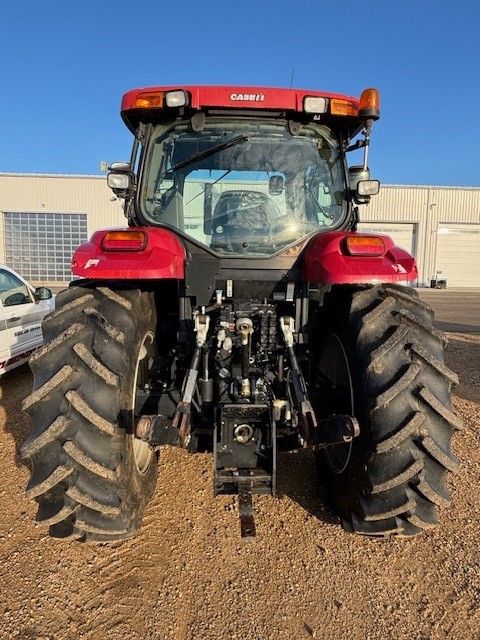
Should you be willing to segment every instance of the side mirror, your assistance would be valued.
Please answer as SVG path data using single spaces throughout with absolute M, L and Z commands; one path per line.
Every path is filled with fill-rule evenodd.
M 107 183 L 117 197 L 124 199 L 132 198 L 135 186 L 135 176 L 128 163 L 120 162 L 115 162 L 109 168 L 110 171 L 107 175 Z
M 52 292 L 49 288 L 45 287 L 39 287 L 35 289 L 34 297 L 35 296 L 35 301 L 47 300 L 52 298 Z
M 360 166 L 354 166 L 349 168 L 349 175 L 350 191 L 356 204 L 367 204 L 370 200 L 371 196 L 378 194 L 380 187 L 380 181 L 370 179 L 370 171 Z
M 282 195 L 284 188 L 284 180 L 283 176 L 278 175 L 274 175 L 269 178 L 269 195 Z
M 350 190 L 353 192 L 357 191 L 357 186 L 360 181 L 366 180 L 370 180 L 370 173 L 369 168 L 365 169 L 361 166 L 353 166 L 349 168 L 349 180 Z

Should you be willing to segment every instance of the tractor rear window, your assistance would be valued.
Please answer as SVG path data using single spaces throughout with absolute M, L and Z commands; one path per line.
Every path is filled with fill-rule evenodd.
M 193 132 L 187 123 L 177 122 L 156 127 L 146 152 L 143 184 L 140 194 L 142 212 L 149 224 L 171 226 L 220 254 L 270 255 L 322 228 L 329 229 L 337 226 L 344 215 L 346 204 L 344 167 L 337 140 L 327 127 L 315 125 L 303 126 L 299 136 L 292 136 L 285 123 L 275 124 L 246 120 L 216 119 L 207 120 L 202 132 Z

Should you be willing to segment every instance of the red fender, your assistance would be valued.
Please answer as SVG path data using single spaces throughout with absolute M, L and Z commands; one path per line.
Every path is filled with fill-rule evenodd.
M 185 248 L 175 234 L 165 229 L 159 228 L 136 227 L 129 229 L 113 229 L 101 230 L 94 233 L 90 241 L 83 244 L 74 252 L 71 266 L 73 275 L 91 279 L 183 279 L 185 275 Z M 134 232 L 145 232 L 146 238 L 145 246 L 138 250 L 105 250 L 102 246 L 102 242 L 105 236 L 112 231 Z
M 371 234 L 365 234 L 354 232 L 329 232 L 316 236 L 308 245 L 305 252 L 303 268 L 303 279 L 314 283 L 345 284 L 392 282 L 406 282 L 415 281 L 418 277 L 418 269 L 414 258 L 405 250 L 395 245 L 393 240 L 389 235 Z M 382 238 L 385 248 L 383 255 L 373 256 L 353 256 L 348 253 L 345 239 L 350 236 L 360 236 Z

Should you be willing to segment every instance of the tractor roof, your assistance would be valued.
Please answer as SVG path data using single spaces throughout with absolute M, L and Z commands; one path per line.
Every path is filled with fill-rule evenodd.
M 355 119 L 359 118 L 363 98 L 358 98 L 341 94 L 311 90 L 263 87 L 227 86 L 177 86 L 153 87 L 134 89 L 126 93 L 123 97 L 121 107 L 122 118 L 133 132 L 139 122 L 156 119 L 169 112 L 185 107 L 194 111 L 204 109 L 220 109 L 268 111 L 268 110 L 304 114 L 327 114 L 337 116 L 344 116 Z M 376 90 L 369 89 L 364 92 L 373 91 L 378 95 Z

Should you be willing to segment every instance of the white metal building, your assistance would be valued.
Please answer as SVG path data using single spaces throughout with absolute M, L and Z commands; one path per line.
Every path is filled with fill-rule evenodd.
M 63 284 L 70 279 L 70 261 L 73 250 L 90 236 L 95 229 L 125 225 L 125 219 L 120 201 L 115 198 L 107 186 L 105 176 L 17 174 L 0 174 L 0 262 L 11 267 L 33 283 Z M 442 272 L 440 277 L 446 279 L 448 287 L 480 287 L 480 188 L 466 188 L 433 186 L 383 185 L 378 196 L 373 197 L 369 207 L 361 206 L 359 229 L 387 233 L 399 244 L 416 257 L 419 269 L 419 286 L 428 286 L 438 270 Z
M 441 278 L 445 278 L 449 287 L 480 287 L 480 188 L 462 188 L 458 187 L 385 185 L 367 207 L 362 207 L 360 214 L 362 222 L 360 229 L 387 233 L 393 237 L 398 245 L 402 246 L 416 257 L 419 270 L 419 286 L 428 286 L 437 271 L 441 271 Z
M 107 185 L 105 176 L 17 174 L 0 174 L 0 263 L 10 266 L 32 283 L 61 284 L 70 281 L 70 263 L 73 250 L 90 237 L 95 229 L 125 225 L 121 201 L 117 200 Z

